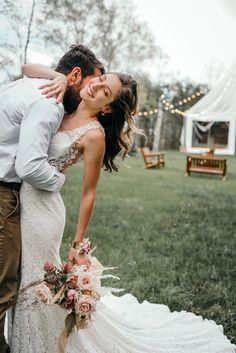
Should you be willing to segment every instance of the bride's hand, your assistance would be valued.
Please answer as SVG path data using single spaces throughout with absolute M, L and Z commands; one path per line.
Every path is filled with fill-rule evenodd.
M 75 248 L 70 248 L 69 255 L 69 261 L 80 266 L 82 265 L 86 265 L 87 268 L 89 268 L 91 264 L 91 261 L 90 256 L 84 253 L 85 254 L 78 254 L 78 250 L 74 249 Z
M 40 86 L 40 87 L 38 88 L 42 90 L 42 94 L 45 94 L 47 98 L 51 97 L 55 97 L 57 102 L 58 103 L 62 102 L 67 86 L 67 78 L 64 74 L 58 73 L 57 77 L 56 77 L 52 80 L 46 84 Z

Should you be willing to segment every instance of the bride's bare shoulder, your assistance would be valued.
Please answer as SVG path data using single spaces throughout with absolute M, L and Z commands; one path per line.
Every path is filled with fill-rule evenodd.
M 103 130 L 100 128 L 92 129 L 91 129 L 88 131 L 86 133 L 83 137 L 82 141 L 81 142 L 85 145 L 95 145 L 93 144 L 100 145 L 104 145 L 105 143 L 105 136 Z

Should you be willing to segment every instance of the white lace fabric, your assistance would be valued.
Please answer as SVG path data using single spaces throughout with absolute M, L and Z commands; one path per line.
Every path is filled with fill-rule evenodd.
M 83 158 L 82 154 L 81 154 L 77 148 L 75 148 L 76 144 L 80 142 L 81 137 L 85 135 L 88 130 L 95 129 L 100 129 L 104 132 L 102 125 L 98 121 L 94 121 L 75 129 L 67 131 L 59 132 L 54 136 L 51 142 L 49 150 L 49 163 L 54 166 L 60 171 L 63 171 L 64 166 L 69 164 L 69 163 L 74 161 L 79 162 L 79 160 Z
M 111 295 L 102 298 L 93 317 L 93 325 L 87 329 L 73 332 L 69 338 L 65 353 L 235 353 L 235 346 L 224 336 L 222 326 L 218 326 L 214 321 L 204 320 L 199 316 L 184 311 L 171 313 L 168 307 L 164 305 L 152 304 L 146 301 L 141 304 L 130 293 L 119 297 Z M 58 344 L 59 335 L 63 329 L 66 312 L 57 305 L 48 306 L 37 301 L 36 296 L 36 287 L 30 285 L 43 279 L 43 266 L 46 260 L 51 261 L 58 267 L 60 263 L 59 251 L 65 224 L 65 208 L 60 193 L 55 193 L 37 190 L 24 182 L 21 189 L 21 219 L 22 241 L 22 267 L 21 271 L 22 279 L 16 307 L 13 312 L 13 318 L 9 326 L 9 336 L 11 353 L 59 353 Z M 52 140 L 49 153 L 49 159 L 57 161 L 57 168 L 62 168 L 73 156 L 73 144 L 80 139 L 82 135 L 92 128 L 101 128 L 100 124 L 94 123 L 69 132 L 57 133 Z

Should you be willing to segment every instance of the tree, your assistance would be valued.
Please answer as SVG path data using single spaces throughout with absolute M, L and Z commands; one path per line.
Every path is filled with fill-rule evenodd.
M 140 74 L 135 76 L 139 84 L 139 110 L 141 114 L 137 116 L 136 121 L 137 126 L 145 132 L 146 138 L 141 135 L 136 135 L 135 140 L 136 146 L 141 147 L 146 145 L 152 149 L 154 136 L 154 131 L 157 118 L 157 112 L 155 112 L 158 107 L 158 102 L 163 92 L 161 85 L 152 83 L 149 77 L 145 74 Z M 143 115 L 143 112 L 149 112 L 152 111 L 152 114 Z
M 174 110 L 178 109 L 184 112 L 197 102 L 202 96 L 195 94 L 200 91 L 207 91 L 207 86 L 200 84 L 196 85 L 189 82 L 182 82 L 178 81 L 171 84 L 153 84 L 146 75 L 138 75 L 138 79 L 140 87 L 140 114 L 136 120 L 139 128 L 144 129 L 146 136 L 146 140 L 141 136 L 136 136 L 136 146 L 142 146 L 146 143 L 147 146 L 156 150 L 165 149 L 178 149 L 180 144 L 180 139 L 183 123 L 183 117 Z M 195 97 L 190 100 L 185 98 L 193 96 Z M 165 99 L 161 96 L 165 93 Z
M 1 15 L 2 13 L 3 29 L 2 35 L 0 38 L 0 67 L 4 72 L 4 79 L 12 79 L 17 77 L 21 75 L 21 68 L 22 64 L 26 63 L 27 59 L 28 49 L 30 44 L 32 27 L 35 8 L 36 3 L 35 0 L 32 0 L 30 11 L 26 11 L 23 3 L 17 2 L 13 2 L 10 0 L 2 0 L 0 10 Z
M 100 8 L 101 14 L 97 17 L 96 26 L 98 29 L 91 43 L 93 46 L 96 45 L 103 60 L 108 70 L 114 69 L 134 73 L 140 71 L 140 66 L 141 68 L 146 60 L 150 61 L 157 53 L 157 48 L 154 41 L 154 38 L 145 23 L 139 21 L 136 17 L 135 7 L 132 1 L 114 0 L 107 5 Z
M 150 67 L 150 63 L 154 58 L 158 65 L 166 60 L 161 49 L 155 45 L 154 39 L 146 23 L 140 22 L 136 16 L 135 7 L 131 0 L 112 0 L 108 1 L 102 0 L 59 0 L 32 0 L 30 10 L 23 6 L 23 0 L 14 1 L 8 0 L 2 0 L 0 9 L 4 20 L 4 32 L 0 39 L 0 46 L 2 50 L 0 56 L 0 70 L 4 71 L 5 78 L 12 79 L 21 74 L 21 65 L 29 60 L 29 48 L 48 53 L 55 61 L 66 51 L 71 44 L 82 43 L 91 48 L 102 61 L 108 70 L 126 71 L 132 74 L 140 72 L 144 64 Z
M 92 26 L 98 14 L 100 5 L 100 1 L 92 0 L 44 0 L 42 8 L 42 16 L 39 17 L 37 24 L 43 28 L 41 35 L 41 37 L 45 42 L 46 47 L 50 46 L 50 50 L 54 49 L 61 52 L 66 51 L 71 44 L 78 43 L 89 44 L 92 33 L 94 30 Z M 56 10 L 56 17 L 55 14 L 55 8 Z
M 154 43 L 154 39 L 149 30 L 146 24 L 138 21 L 135 16 L 134 6 L 131 0 L 123 1 L 125 0 L 115 0 L 107 2 L 103 0 L 79 0 L 75 3 L 74 0 L 45 0 L 43 11 L 44 16 L 39 20 L 43 25 L 42 37 L 46 42 L 47 46 L 61 52 L 67 50 L 70 45 L 76 43 L 81 43 L 85 44 L 94 50 L 96 54 L 103 62 L 107 69 L 128 71 L 132 73 L 138 70 L 145 60 L 150 60 L 156 53 L 157 48 Z M 55 7 L 57 10 L 56 21 L 55 18 Z

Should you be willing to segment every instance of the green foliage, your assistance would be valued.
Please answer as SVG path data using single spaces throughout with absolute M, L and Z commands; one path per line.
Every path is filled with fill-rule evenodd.
M 65 321 L 66 333 L 68 337 L 74 328 L 76 324 L 76 313 L 73 311 L 67 315 Z
M 197 96 L 196 93 L 202 89 L 207 90 L 207 87 L 200 84 L 196 85 L 189 82 L 179 82 L 179 81 L 168 84 L 152 83 L 148 76 L 139 74 L 136 78 L 139 84 L 139 111 L 142 113 L 147 113 L 146 115 L 142 114 L 136 118 L 137 126 L 145 132 L 147 138 L 145 139 L 141 136 L 137 135 L 135 138 L 135 142 L 138 147 L 144 146 L 145 145 L 152 149 L 155 138 L 155 127 L 158 122 L 157 119 L 163 114 L 163 120 L 160 128 L 161 130 L 161 139 L 159 143 L 159 149 L 179 149 L 180 139 L 183 123 L 183 117 L 176 113 L 171 112 L 172 109 L 180 109 L 181 111 L 185 111 L 198 102 L 197 101 L 202 98 L 202 95 Z M 195 98 L 190 100 L 185 99 L 194 95 L 195 93 Z M 159 113 L 154 113 L 157 108 Z M 165 99 L 163 99 L 162 95 L 165 95 Z M 150 110 L 153 113 L 149 114 Z
M 139 86 L 139 101 L 140 111 L 147 111 L 152 110 L 157 108 L 159 98 L 163 93 L 162 87 L 158 84 L 152 83 L 151 81 L 146 74 L 138 74 L 134 77 L 137 79 Z
M 146 299 L 152 302 L 167 304 L 171 310 L 188 310 L 224 325 L 225 334 L 236 343 L 236 277 L 235 262 L 236 248 L 235 244 L 236 208 L 235 197 L 236 161 L 235 157 L 228 157 L 228 180 L 224 182 L 219 176 L 197 175 L 185 178 L 185 155 L 178 152 L 167 152 L 166 157 L 166 167 L 158 170 L 145 170 L 140 155 L 126 160 L 130 168 L 123 167 L 118 174 L 102 173 L 100 184 L 98 188 L 96 204 L 88 235 L 93 244 L 97 246 L 96 255 L 102 263 L 108 266 L 119 266 L 117 274 L 121 279 L 118 285 L 135 295 L 141 301 Z M 62 249 L 62 255 L 65 260 L 69 242 L 74 238 L 79 205 L 82 177 L 82 165 L 74 167 L 68 174 L 67 182 L 63 190 L 63 196 L 67 210 L 67 221 Z M 113 284 L 117 288 L 117 280 Z
M 207 85 L 198 84 L 194 84 L 190 82 L 182 82 L 178 81 L 167 84 L 157 83 L 153 83 L 147 75 L 143 74 L 137 74 L 135 78 L 136 78 L 139 84 L 139 104 L 141 112 L 145 111 L 149 111 L 158 108 L 158 102 L 162 94 L 165 94 L 165 99 L 167 99 L 169 103 L 173 104 L 175 108 L 180 109 L 184 111 L 192 107 L 202 96 L 197 97 L 189 102 L 183 104 L 183 106 L 179 106 L 179 101 L 183 101 L 183 99 L 194 94 L 201 89 L 208 90 Z

